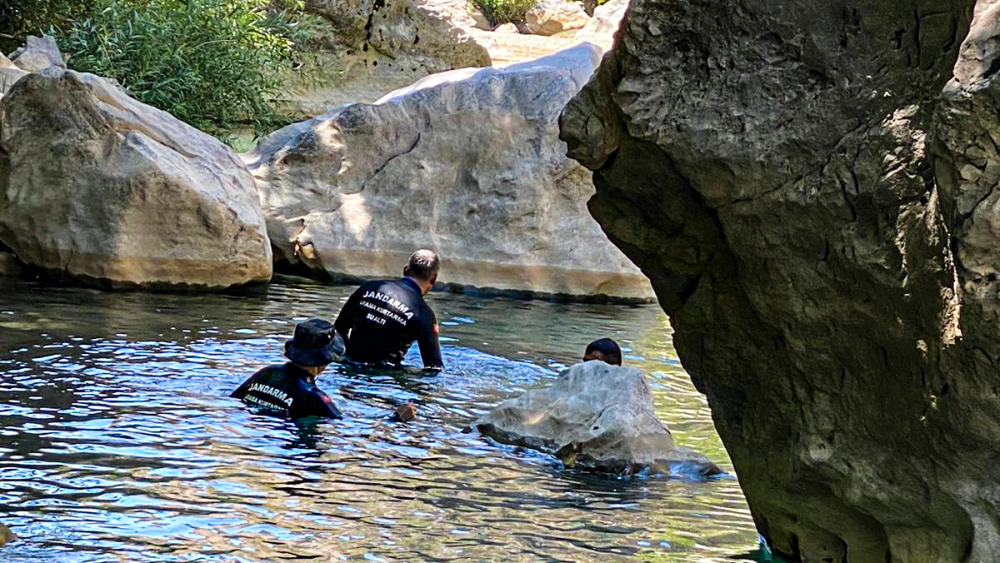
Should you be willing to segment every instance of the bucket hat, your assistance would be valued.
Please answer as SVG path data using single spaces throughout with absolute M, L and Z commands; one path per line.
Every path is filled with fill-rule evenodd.
M 312 367 L 324 366 L 334 361 L 337 357 L 334 345 L 334 326 L 327 321 L 320 319 L 312 319 L 297 324 L 293 338 L 285 343 L 285 356 L 292 361 L 300 365 Z

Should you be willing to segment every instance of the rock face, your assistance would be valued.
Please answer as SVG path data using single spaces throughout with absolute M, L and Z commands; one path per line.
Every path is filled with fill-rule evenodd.
M 555 383 L 547 388 L 531 390 L 516 398 L 504 402 L 471 425 L 482 433 L 504 443 L 527 447 L 555 455 L 563 460 L 566 465 L 619 473 L 630 473 L 649 467 L 669 470 L 669 466 L 684 463 L 698 466 L 702 474 L 719 474 L 719 469 L 700 454 L 676 446 L 666 425 L 656 417 L 651 392 L 641 371 L 637 369 L 610 365 L 597 360 L 574 365 L 563 373 Z
M 591 18 L 585 11 L 582 4 L 565 0 L 542 0 L 525 14 L 525 24 L 531 33 L 539 35 L 554 35 L 562 32 L 580 29 L 587 25 Z
M 492 62 L 486 49 L 472 34 L 476 21 L 465 0 L 306 0 L 306 11 L 323 17 L 330 24 L 329 33 L 313 42 L 319 72 L 327 77 L 320 88 L 313 84 L 292 84 L 290 95 L 293 111 L 306 116 L 315 116 L 348 101 L 373 101 L 385 92 L 405 86 L 430 74 L 458 68 L 488 66 Z
M 113 286 L 124 285 L 219 288 L 269 280 L 272 266 L 270 247 L 252 178 L 229 147 L 166 114 L 131 99 L 106 79 L 53 67 L 21 79 L 0 102 L 0 241 L 24 263 L 57 274 Z
M 53 66 L 67 68 L 53 36 L 40 37 L 28 36 L 26 40 L 26 44 L 11 54 L 10 59 L 18 68 L 28 72 L 38 72 Z
M 434 75 L 372 103 L 341 107 L 312 120 L 287 127 L 263 139 L 255 151 L 244 156 L 256 178 L 271 237 L 280 258 L 337 277 L 397 276 L 412 249 L 425 245 L 439 251 L 444 261 L 440 281 L 453 285 L 574 296 L 604 295 L 628 299 L 649 299 L 648 281 L 610 242 L 586 212 L 586 202 L 594 192 L 586 170 L 565 157 L 565 145 L 558 139 L 557 116 L 568 100 L 585 82 L 598 63 L 599 49 L 582 45 L 555 55 L 504 69 L 467 69 Z
M 626 16 L 617 45 L 587 87 L 568 105 L 561 126 L 572 156 L 593 170 L 597 193 L 589 207 L 614 241 L 647 273 L 676 330 L 674 345 L 694 382 L 706 394 L 760 530 L 775 551 L 789 559 L 812 562 L 983 563 L 1000 560 L 1000 474 L 994 458 L 1000 444 L 1000 272 L 1000 188 L 996 10 L 984 4 L 953 81 L 942 97 L 970 23 L 973 1 L 849 0 L 805 5 L 783 0 L 750 0 L 736 4 L 701 0 L 636 0 Z

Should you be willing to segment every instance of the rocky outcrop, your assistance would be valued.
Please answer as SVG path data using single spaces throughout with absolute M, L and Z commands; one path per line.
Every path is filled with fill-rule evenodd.
M 656 416 L 651 392 L 641 371 L 632 368 L 610 365 L 600 361 L 592 361 L 574 365 L 566 371 L 549 387 L 527 391 L 519 397 L 505 401 L 471 425 L 480 432 L 503 443 L 531 448 L 560 457 L 565 465 L 608 472 L 630 474 L 646 468 L 668 471 L 673 467 L 682 465 L 696 468 L 689 472 L 708 476 L 720 473 L 719 469 L 701 454 L 676 446 L 669 430 Z
M 608 0 L 607 2 L 595 8 L 593 14 L 585 26 L 574 35 L 575 41 L 584 41 L 594 43 L 606 51 L 612 47 L 615 33 L 618 29 L 625 12 L 629 5 L 629 0 Z
M 524 20 L 525 25 L 530 33 L 548 36 L 563 32 L 580 29 L 587 25 L 591 19 L 585 11 L 581 3 L 564 0 L 542 0 L 526 12 Z
M 600 54 L 595 46 L 581 45 L 553 56 L 503 69 L 467 69 L 434 75 L 370 104 L 353 104 L 281 130 L 263 139 L 255 151 L 244 156 L 257 181 L 271 236 L 279 258 L 337 277 L 397 276 L 410 252 L 421 245 L 438 249 L 444 260 L 440 281 L 454 285 L 533 293 L 647 299 L 651 294 L 646 280 L 609 241 L 585 210 L 593 191 L 587 171 L 565 157 L 565 145 L 558 139 L 557 118 L 561 109 L 593 72 Z
M 305 3 L 307 12 L 321 16 L 328 22 L 328 31 L 312 41 L 306 64 L 314 67 L 313 72 L 304 74 L 309 80 L 289 84 L 290 112 L 307 117 L 318 115 L 339 104 L 358 101 L 373 101 L 385 92 L 405 86 L 430 74 L 458 68 L 488 66 L 491 62 L 487 49 L 477 40 L 472 31 L 478 24 L 464 0 L 309 0 Z
M 50 36 L 37 37 L 29 35 L 26 40 L 26 44 L 11 54 L 10 61 L 22 70 L 29 72 L 38 72 L 53 66 L 65 69 L 66 65 L 54 38 Z
M 217 288 L 269 280 L 272 263 L 270 247 L 252 178 L 229 147 L 160 111 L 132 100 L 110 82 L 95 76 L 53 67 L 21 79 L 0 102 L 0 242 L 27 265 L 60 275 L 112 286 L 126 285 Z
M 563 115 L 562 128 L 572 156 L 593 169 L 597 192 L 589 207 L 613 240 L 647 273 L 676 331 L 673 341 L 683 364 L 712 407 L 714 420 L 735 466 L 759 530 L 782 557 L 810 562 L 983 563 L 1000 560 L 1000 479 L 994 457 L 1000 441 L 1000 354 L 997 175 L 1000 169 L 995 14 L 980 22 L 963 53 L 979 63 L 955 69 L 958 78 L 942 96 L 970 23 L 971 0 L 812 3 L 808 9 L 788 1 L 637 0 L 627 14 L 615 49 Z

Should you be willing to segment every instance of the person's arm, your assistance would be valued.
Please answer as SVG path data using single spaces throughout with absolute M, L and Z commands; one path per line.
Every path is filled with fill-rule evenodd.
M 349 332 L 353 325 L 358 308 L 362 293 L 362 289 L 360 286 L 349 298 L 342 308 L 334 324 L 335 331 L 342 336 L 345 344 L 349 343 Z
M 439 340 L 439 330 L 434 313 L 427 307 L 428 317 L 426 321 L 421 323 L 417 341 L 425 370 L 443 370 L 444 368 Z
M 318 389 L 310 393 L 297 400 L 307 399 L 305 405 L 296 405 L 296 411 L 293 415 L 293 418 L 297 418 L 309 416 L 314 416 L 338 419 L 344 418 L 341 413 L 330 396 Z

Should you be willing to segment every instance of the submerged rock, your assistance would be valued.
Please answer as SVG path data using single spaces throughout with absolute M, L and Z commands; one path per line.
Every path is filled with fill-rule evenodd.
M 525 14 L 524 22 L 529 32 L 538 35 L 554 35 L 558 33 L 580 29 L 586 26 L 591 19 L 585 11 L 581 3 L 564 0 L 542 0 Z
M 270 247 L 253 180 L 236 155 L 222 143 L 161 111 L 132 100 L 110 82 L 95 76 L 53 67 L 21 79 L 0 102 L 0 241 L 26 264 L 59 275 L 111 286 L 127 285 L 217 288 L 269 280 L 272 264 Z
M 353 104 L 278 131 L 262 140 L 245 158 L 256 179 L 271 238 L 280 258 L 335 277 L 397 276 L 411 250 L 425 245 L 439 251 L 444 261 L 440 279 L 443 283 L 508 291 L 640 299 L 652 297 L 647 280 L 607 239 L 585 208 L 594 190 L 586 170 L 565 157 L 565 147 L 557 135 L 557 118 L 564 105 L 585 82 L 597 64 L 600 51 L 592 45 L 581 45 L 546 58 L 501 69 L 465 69 L 431 76 L 370 104 Z
M 19 538 L 5 525 L 0 522 L 0 547 L 4 546 L 9 542 L 17 540 Z
M 11 54 L 10 61 L 19 68 L 28 72 L 38 72 L 53 66 L 65 69 L 66 65 L 54 38 L 50 36 L 37 37 L 33 36 L 28 36 L 24 45 Z
M 722 471 L 701 454 L 676 446 L 666 425 L 656 417 L 651 392 L 641 371 L 634 368 L 613 366 L 597 360 L 574 365 L 567 370 L 549 387 L 527 391 L 519 397 L 504 402 L 471 425 L 482 433 L 503 443 L 527 447 L 558 456 L 567 466 L 619 473 L 632 473 L 647 468 L 669 471 L 672 466 L 683 465 L 694 468 L 693 473 L 708 476 Z
M 808 5 L 784 1 L 636 0 L 624 20 L 616 46 L 587 87 L 568 105 L 561 124 L 572 156 L 593 170 L 597 193 L 589 207 L 613 239 L 650 277 L 675 329 L 674 345 L 697 387 L 707 395 L 716 426 L 730 454 L 757 525 L 773 550 L 788 560 L 809 562 L 984 563 L 1000 561 L 1000 479 L 995 458 L 1000 442 L 1000 304 L 998 180 L 1000 139 L 997 11 L 980 12 L 975 47 L 962 52 L 980 63 L 954 69 L 959 81 L 942 97 L 968 26 L 973 1 L 852 0 Z

